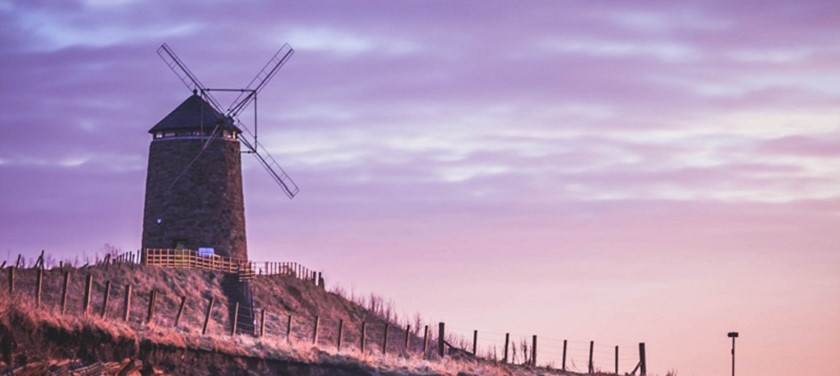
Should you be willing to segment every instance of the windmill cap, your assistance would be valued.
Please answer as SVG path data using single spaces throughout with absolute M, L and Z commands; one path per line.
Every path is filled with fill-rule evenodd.
M 241 129 L 234 125 L 231 119 L 227 118 L 200 96 L 194 93 L 148 131 L 152 134 L 165 131 L 193 129 L 210 128 L 214 128 L 217 124 L 221 124 L 220 130 L 228 130 L 237 133 L 242 133 Z

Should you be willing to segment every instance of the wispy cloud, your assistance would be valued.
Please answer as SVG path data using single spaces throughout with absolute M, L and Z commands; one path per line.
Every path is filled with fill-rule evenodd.
M 618 269 L 618 276 L 592 288 L 605 295 L 575 297 L 614 308 L 618 289 L 651 299 L 666 289 L 670 299 L 710 295 L 703 284 L 708 274 L 743 291 L 754 291 L 744 279 L 765 281 L 768 270 L 785 270 L 786 283 L 833 298 L 840 286 L 814 287 L 813 282 L 840 268 L 836 252 L 840 188 L 840 42 L 837 31 L 840 3 L 813 1 L 655 3 L 452 1 L 286 2 L 248 1 L 234 5 L 210 1 L 166 2 L 116 1 L 0 2 L 0 101 L 6 110 L 0 120 L 0 246 L 11 250 L 49 247 L 57 253 L 99 248 L 104 241 L 134 249 L 139 241 L 149 135 L 145 132 L 189 94 L 153 52 L 166 41 L 204 82 L 215 87 L 237 87 L 247 82 L 285 41 L 298 51 L 259 96 L 260 139 L 302 188 L 300 196 L 289 202 L 253 160 L 243 154 L 249 245 L 255 257 L 296 258 L 336 273 L 336 280 L 357 280 L 365 286 L 385 286 L 381 293 L 416 297 L 417 308 L 461 313 L 424 296 L 417 285 L 378 281 L 376 273 L 352 274 L 376 262 L 425 277 L 442 263 L 453 282 L 444 295 L 454 300 L 466 294 L 481 294 L 471 277 L 507 278 L 492 294 L 513 296 L 540 271 L 535 290 L 546 299 L 559 299 L 558 287 Z M 756 298 L 743 314 L 763 315 L 768 301 Z M 788 362 L 777 361 L 770 372 L 807 373 Z M 583 322 L 588 313 L 565 304 L 557 310 Z M 819 317 L 819 308 L 782 306 L 793 318 L 800 307 Z M 712 374 L 725 371 L 708 365 L 694 373 Z M 673 308 L 673 317 L 690 316 L 692 310 Z M 684 360 L 686 348 L 663 357 Z M 628 290 L 615 285 L 642 278 Z M 723 258 L 733 269 L 720 270 Z M 660 286 L 680 286 L 676 293 Z M 656 308 L 670 309 L 665 299 Z M 474 266 L 463 279 L 465 265 Z

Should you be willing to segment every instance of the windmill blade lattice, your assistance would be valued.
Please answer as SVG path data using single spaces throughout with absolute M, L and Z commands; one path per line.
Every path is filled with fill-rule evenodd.
M 237 115 L 252 102 L 256 101 L 256 96 L 274 76 L 293 54 L 294 50 L 286 43 L 275 53 L 262 69 L 249 83 L 246 89 L 234 90 L 240 92 L 228 110 L 223 112 L 219 103 L 210 93 L 211 89 L 204 86 L 201 82 L 177 56 L 169 46 L 164 43 L 157 49 L 157 53 L 185 86 L 193 92 L 200 92 L 215 110 L 222 113 L 240 129 L 249 135 L 254 141 L 249 141 L 248 137 L 239 137 L 239 141 L 253 154 L 264 168 L 289 198 L 294 198 L 299 191 L 298 187 L 286 172 L 257 140 L 255 119 L 254 133 L 240 121 Z M 194 158 L 199 158 L 200 154 Z
M 200 81 L 189 69 L 166 43 L 164 43 L 158 48 L 156 52 L 179 79 L 189 90 L 195 92 L 197 91 L 203 93 L 202 94 L 219 113 L 222 113 L 222 109 L 218 102 L 210 94 L 205 87 Z
M 256 152 L 252 153 L 269 174 L 282 189 L 289 198 L 294 198 L 297 194 L 299 190 L 297 185 L 285 171 L 267 151 L 261 144 L 257 143 L 254 145 L 249 144 L 249 142 L 244 139 L 240 140 L 247 146 Z
M 235 117 L 254 100 L 256 96 L 291 57 L 295 52 L 288 44 L 284 44 L 272 57 L 259 72 L 240 93 L 234 100 L 233 103 L 226 113 L 229 116 Z

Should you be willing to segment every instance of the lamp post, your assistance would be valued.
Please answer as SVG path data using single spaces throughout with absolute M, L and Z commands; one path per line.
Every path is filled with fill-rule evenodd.
M 735 376 L 735 339 L 738 338 L 739 334 L 738 332 L 730 332 L 726 335 L 730 338 L 732 338 L 732 348 L 731 352 L 732 358 L 732 376 Z

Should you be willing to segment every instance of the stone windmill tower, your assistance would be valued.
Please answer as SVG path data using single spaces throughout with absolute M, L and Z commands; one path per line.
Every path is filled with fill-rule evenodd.
M 208 89 L 197 79 L 165 43 L 156 51 L 193 94 L 149 130 L 152 137 L 149 151 L 142 242 L 142 249 L 165 248 L 176 248 L 212 250 L 214 254 L 248 261 L 240 157 L 242 152 L 254 155 L 290 199 L 298 193 L 298 187 L 258 142 L 256 130 L 256 95 L 291 56 L 294 51 L 286 44 L 273 57 L 245 89 Z M 229 109 L 223 110 L 211 95 L 212 91 L 239 92 Z M 238 114 L 253 103 L 255 111 L 253 133 L 238 120 Z

